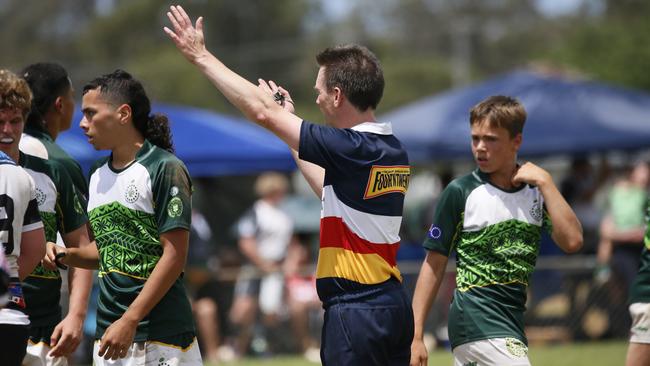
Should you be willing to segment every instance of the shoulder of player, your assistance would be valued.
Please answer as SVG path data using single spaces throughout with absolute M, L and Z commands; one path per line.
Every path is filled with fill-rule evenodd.
M 4 161 L 0 159 L 0 173 L 1 171 L 0 177 L 4 178 L 5 177 L 11 177 L 10 181 L 27 180 L 31 180 L 31 178 L 27 171 L 22 167 L 14 163 L 12 160 Z
M 59 163 L 48 159 L 44 159 L 40 157 L 21 152 L 20 159 L 20 164 L 23 168 L 48 175 L 48 176 L 52 176 L 56 170 L 60 168 Z
M 161 170 L 169 170 L 167 169 L 187 171 L 185 164 L 177 157 L 172 153 L 156 146 L 152 145 L 151 149 L 140 159 L 138 159 L 138 163 L 144 166 L 152 176 L 156 175 Z
M 70 176 L 65 166 L 59 161 L 55 159 L 43 159 L 32 155 L 24 154 L 24 168 L 32 171 L 46 175 L 56 184 L 58 188 L 66 187 L 72 184 Z
M 29 196 L 29 192 L 34 190 L 35 186 L 35 181 L 29 172 L 21 166 L 14 163 L 12 159 L 8 161 L 0 161 L 0 187 L 4 186 L 3 190 L 7 190 L 0 193 L 1 194 L 8 194 L 11 196 L 16 194 L 21 195 L 25 194 L 25 195 Z
M 62 165 L 68 169 L 72 169 L 73 167 L 76 169 L 81 170 L 79 163 L 70 155 L 57 144 L 55 143 L 45 144 L 48 151 L 50 161 L 51 160 L 55 160 L 62 164 Z
M 454 179 L 448 185 L 447 189 L 454 190 L 460 192 L 464 192 L 466 195 L 478 187 L 486 183 L 480 175 L 475 171 L 474 171 Z

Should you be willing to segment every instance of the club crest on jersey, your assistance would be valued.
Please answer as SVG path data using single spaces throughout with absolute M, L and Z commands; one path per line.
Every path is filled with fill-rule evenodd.
M 43 206 L 41 205 L 45 204 L 47 197 L 46 195 L 41 189 L 37 188 L 35 190 L 36 195 L 36 199 L 38 206 Z
M 369 176 L 367 185 L 364 196 L 364 199 L 369 199 L 386 194 L 393 193 L 400 193 L 405 194 L 408 187 L 410 175 L 410 166 L 372 166 Z
M 167 212 L 169 217 L 173 218 L 181 216 L 183 212 L 183 204 L 180 198 L 178 197 L 173 197 L 169 202 L 167 208 Z
M 137 187 L 133 184 L 131 184 L 127 186 L 125 193 L 125 200 L 129 203 L 133 203 L 137 201 L 139 197 L 139 193 Z
M 541 208 L 538 200 L 536 199 L 535 199 L 529 213 L 533 219 L 537 221 L 541 221 L 543 217 L 542 209 Z

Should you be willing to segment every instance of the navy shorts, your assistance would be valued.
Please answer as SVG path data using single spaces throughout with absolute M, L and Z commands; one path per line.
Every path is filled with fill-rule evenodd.
M 408 365 L 410 360 L 410 347 L 413 339 L 414 327 L 412 308 L 408 297 L 399 282 L 389 281 L 380 290 L 374 289 L 366 293 L 361 293 L 339 296 L 324 302 L 325 315 L 322 333 L 321 358 L 324 366 L 344 366 L 348 365 L 379 366 Z

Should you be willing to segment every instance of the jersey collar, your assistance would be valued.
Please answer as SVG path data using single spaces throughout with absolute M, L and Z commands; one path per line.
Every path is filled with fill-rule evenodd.
M 137 162 L 143 159 L 147 154 L 151 152 L 153 145 L 146 139 L 144 139 L 143 145 L 138 151 L 135 156 L 135 159 L 126 166 L 120 169 L 113 168 L 112 163 L 113 155 L 111 153 L 108 159 L 107 164 L 108 168 L 113 172 L 118 174 L 125 171 L 132 166 Z
M 47 140 L 51 142 L 55 142 L 54 141 L 47 131 L 41 126 L 37 126 L 31 125 L 29 126 L 25 126 L 24 133 L 40 140 Z
M 0 164 L 10 164 L 15 165 L 16 163 L 7 155 L 4 152 L 0 151 Z
M 521 184 L 518 186 L 511 189 L 505 189 L 494 184 L 490 181 L 490 175 L 481 171 L 480 168 L 476 168 L 473 172 L 473 175 L 481 182 L 485 184 L 489 184 L 497 189 L 507 193 L 514 193 L 519 191 L 523 189 L 529 185 L 526 184 Z
M 383 135 L 391 135 L 393 134 L 392 130 L 392 126 L 390 122 L 383 123 L 373 122 L 364 122 L 353 127 L 350 129 L 360 132 L 366 132 Z

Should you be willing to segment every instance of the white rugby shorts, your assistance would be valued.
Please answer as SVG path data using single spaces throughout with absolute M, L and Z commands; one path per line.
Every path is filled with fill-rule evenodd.
M 530 366 L 530 362 L 528 358 L 528 348 L 524 343 L 517 339 L 513 338 L 495 338 L 476 341 L 463 344 L 458 346 L 453 349 L 454 361 L 454 366 Z

